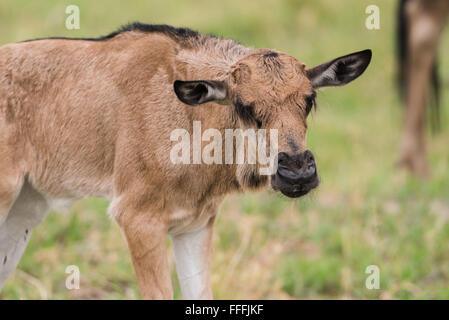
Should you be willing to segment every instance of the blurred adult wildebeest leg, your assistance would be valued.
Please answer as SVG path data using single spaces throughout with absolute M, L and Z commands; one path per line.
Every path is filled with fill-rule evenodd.
M 428 104 L 430 84 L 432 80 L 432 73 L 436 60 L 439 41 L 449 14 L 449 0 L 436 0 L 432 1 L 422 0 L 406 0 L 401 3 L 400 13 L 402 18 L 400 22 L 402 48 L 401 75 L 403 82 L 403 95 L 406 106 L 405 115 L 405 120 L 401 145 L 400 164 L 412 172 L 423 177 L 428 176 L 428 168 L 426 158 L 425 133 L 425 111 Z

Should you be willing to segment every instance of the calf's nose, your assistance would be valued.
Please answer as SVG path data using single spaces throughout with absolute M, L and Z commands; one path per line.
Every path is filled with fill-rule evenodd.
M 298 154 L 292 155 L 282 152 L 278 154 L 278 165 L 277 174 L 282 178 L 292 183 L 297 184 L 301 184 L 309 182 L 316 177 L 316 166 L 314 157 L 311 151 L 307 150 L 305 152 Z

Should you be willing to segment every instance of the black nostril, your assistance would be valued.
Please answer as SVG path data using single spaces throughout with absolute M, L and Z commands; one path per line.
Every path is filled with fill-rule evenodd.
M 304 153 L 304 158 L 306 162 L 307 163 L 314 162 L 314 160 L 315 160 L 313 155 L 311 151 L 307 150 Z
M 281 164 L 285 163 L 288 159 L 288 157 L 287 153 L 283 152 L 280 152 L 278 155 L 278 163 Z

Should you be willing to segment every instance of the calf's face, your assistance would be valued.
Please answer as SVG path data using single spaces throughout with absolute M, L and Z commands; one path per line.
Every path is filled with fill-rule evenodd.
M 319 185 L 319 181 L 315 160 L 312 153 L 306 146 L 307 117 L 315 105 L 316 91 L 320 87 L 344 85 L 357 78 L 365 71 L 371 60 L 371 50 L 366 50 L 341 57 L 312 68 L 306 68 L 304 64 L 289 55 L 266 49 L 257 50 L 232 66 L 226 79 L 222 81 L 210 80 L 186 81 L 175 81 L 174 86 L 175 93 L 182 102 L 194 106 L 213 101 L 226 105 L 231 108 L 238 121 L 238 127 L 244 129 L 276 129 L 278 133 L 276 165 L 277 170 L 269 179 L 273 188 L 292 198 L 303 196 Z M 261 177 L 258 173 L 257 166 L 246 165 L 237 171 L 239 182 L 243 184 L 254 184 L 254 180 L 268 181 L 267 177 Z

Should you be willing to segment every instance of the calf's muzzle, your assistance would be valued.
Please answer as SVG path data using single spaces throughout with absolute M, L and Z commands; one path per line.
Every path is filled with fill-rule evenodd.
M 277 172 L 271 176 L 271 184 L 274 190 L 278 190 L 285 195 L 292 198 L 300 197 L 306 194 L 311 190 L 317 187 L 319 183 L 315 160 L 311 151 L 308 150 L 298 154 L 290 155 L 284 152 L 278 153 L 278 165 Z

